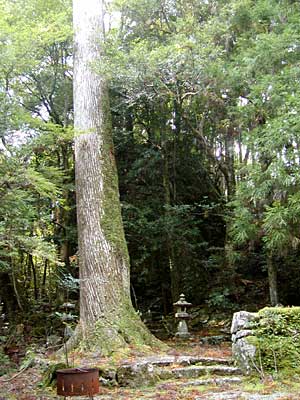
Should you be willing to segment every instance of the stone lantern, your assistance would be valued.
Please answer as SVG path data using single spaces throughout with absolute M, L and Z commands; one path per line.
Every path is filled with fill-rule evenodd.
M 191 336 L 188 330 L 187 322 L 186 322 L 189 318 L 190 320 L 190 316 L 187 312 L 187 308 L 191 307 L 192 305 L 193 304 L 187 302 L 184 294 L 181 294 L 179 300 L 175 303 L 173 303 L 173 305 L 176 309 L 175 317 L 178 322 L 177 331 L 175 335 L 177 337 L 183 339 L 187 339 Z

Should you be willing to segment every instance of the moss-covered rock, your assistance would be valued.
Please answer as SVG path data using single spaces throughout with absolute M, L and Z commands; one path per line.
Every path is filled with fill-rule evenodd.
M 147 386 L 151 386 L 155 384 L 160 380 L 160 376 L 158 372 L 159 368 L 155 368 L 152 364 L 146 363 L 139 363 L 141 364 L 127 365 L 123 365 L 118 368 L 117 373 L 117 378 L 119 386 L 138 387 Z

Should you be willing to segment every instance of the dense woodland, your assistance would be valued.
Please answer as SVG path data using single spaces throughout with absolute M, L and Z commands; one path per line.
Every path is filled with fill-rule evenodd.
M 117 0 L 107 6 L 105 46 L 101 62 L 95 62 L 93 68 L 108 81 L 123 220 L 131 263 L 131 295 L 134 306 L 141 314 L 150 310 L 165 316 L 173 310 L 172 304 L 182 291 L 193 305 L 231 311 L 242 307 L 252 309 L 268 304 L 299 305 L 300 179 L 300 24 L 300 4 L 296 0 Z M 72 72 L 73 49 L 72 8 L 70 0 L 0 0 L 0 171 L 0 290 L 1 324 L 24 324 L 31 336 L 43 336 L 62 326 L 63 303 L 77 303 L 79 282 L 74 171 Z

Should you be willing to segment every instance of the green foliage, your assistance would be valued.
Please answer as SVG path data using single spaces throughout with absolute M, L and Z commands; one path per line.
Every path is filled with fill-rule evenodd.
M 198 2 L 169 2 L 165 3 L 151 2 L 144 6 L 138 1 L 118 2 L 122 23 L 121 28 L 110 33 L 106 49 L 107 63 L 97 67 L 109 77 L 111 84 L 113 119 L 116 133 L 115 137 L 125 229 L 132 265 L 133 285 L 138 296 L 146 285 L 153 291 L 160 285 L 170 300 L 170 286 L 180 284 L 182 290 L 194 297 L 195 301 L 204 301 L 211 269 L 207 268 L 207 261 L 214 252 L 212 242 L 217 247 L 224 243 L 223 200 L 218 178 L 211 171 L 218 163 L 213 150 L 206 144 L 218 137 L 218 131 L 222 129 L 222 135 L 228 120 L 222 95 L 225 91 L 222 59 L 224 55 L 224 42 L 217 43 L 211 17 L 214 23 L 222 2 L 214 8 Z M 203 287 L 203 291 L 196 290 L 197 281 Z M 215 268 L 214 273 L 222 269 Z
M 45 371 L 43 375 L 43 379 L 41 383 L 41 386 L 44 387 L 55 387 L 57 379 L 57 375 L 56 371 L 61 369 L 65 369 L 68 368 L 68 365 L 64 363 L 60 363 L 54 364 L 53 363 L 49 365 L 49 366 Z
M 208 306 L 212 308 L 225 309 L 229 309 L 233 307 L 233 303 L 229 300 L 228 295 L 229 297 L 230 292 L 228 288 L 225 288 L 224 290 L 211 292 L 207 301 Z
M 300 373 L 299 365 L 300 357 L 300 344 L 299 337 L 300 333 L 299 329 L 300 323 L 300 307 L 293 307 L 289 308 L 266 308 L 259 311 L 257 321 L 254 325 L 255 333 L 251 340 L 257 347 L 256 366 L 262 366 L 263 372 L 286 374 L 289 376 L 291 369 L 295 375 Z
M 12 366 L 10 361 L 9 357 L 5 354 L 2 346 L 0 346 L 0 376 L 7 374 L 7 373 Z
M 72 130 L 67 126 L 72 118 L 71 30 L 71 4 L 70 0 L 54 1 L 10 1 L 0 1 L 0 95 L 1 99 L 0 114 L 1 139 L 0 162 L 0 196 L 1 200 L 0 227 L 0 297 L 4 302 L 4 309 L 6 317 L 14 316 L 14 322 L 18 319 L 17 308 L 21 308 L 24 312 L 36 300 L 56 298 L 56 267 L 68 263 L 68 257 L 74 253 L 70 246 L 69 252 L 62 261 L 61 249 L 66 243 L 74 241 L 74 229 L 71 222 L 75 204 L 71 200 L 73 190 Z M 67 219 L 69 226 L 65 227 Z
M 287 255 L 299 252 L 299 239 L 298 230 L 300 213 L 297 200 L 299 189 L 299 161 L 298 154 L 299 132 L 299 118 L 297 117 L 299 108 L 299 88 L 297 76 L 299 61 L 299 26 L 295 26 L 295 20 L 300 16 L 299 3 L 260 0 L 256 2 L 235 2 L 236 12 L 231 20 L 236 33 L 236 46 L 232 56 L 232 78 L 237 77 L 241 83 L 240 93 L 232 110 L 242 136 L 243 151 L 239 161 L 237 172 L 238 177 L 235 197 L 230 204 L 229 213 L 229 234 L 234 248 L 250 258 L 254 252 L 265 257 L 274 257 L 281 277 L 289 274 Z M 282 261 L 286 263 L 284 270 L 279 267 Z M 242 22 L 247 29 L 243 30 Z M 238 265 L 239 261 L 232 261 Z
M 19 129 L 22 120 L 29 110 L 31 116 L 40 116 L 44 119 L 47 113 L 54 122 L 61 123 L 66 117 L 66 113 L 70 111 L 71 101 L 71 83 L 69 73 L 70 67 L 68 63 L 70 55 L 71 21 L 70 1 L 64 0 L 58 2 L 33 0 L 29 2 L 0 1 L 0 22 L 2 38 L 0 42 L 0 54 L 1 60 L 0 85 L 6 105 L 7 117 L 3 121 L 3 125 Z
M 231 237 L 235 244 L 242 245 L 255 238 L 257 234 L 257 227 L 253 215 L 250 210 L 245 207 L 237 200 L 235 202 L 231 203 L 234 208 L 234 214 L 232 218 L 233 220 L 230 226 L 230 233 Z
M 39 232 L 43 225 L 43 213 L 47 220 L 48 216 L 45 213 L 45 208 L 37 208 L 37 204 L 41 195 L 55 199 L 59 193 L 58 188 L 54 182 L 52 182 L 40 173 L 31 168 L 24 168 L 18 154 L 14 157 L 3 158 L 0 163 L 1 175 L 1 188 L 2 207 L 0 216 L 1 226 L 0 235 L 2 245 L 11 251 L 21 248 L 31 254 L 42 256 L 51 259 L 56 259 L 55 250 L 39 236 L 34 234 Z M 10 252 L 10 257 L 14 254 Z
M 62 288 L 66 289 L 71 292 L 77 292 L 79 289 L 79 285 L 80 281 L 78 278 L 74 278 L 71 274 L 67 274 L 61 273 L 59 277 L 58 278 L 58 285 Z

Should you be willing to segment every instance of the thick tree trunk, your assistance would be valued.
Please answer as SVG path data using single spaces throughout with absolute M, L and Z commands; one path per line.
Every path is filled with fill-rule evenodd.
M 94 63 L 101 58 L 101 43 L 103 43 L 103 5 L 101 0 L 73 0 L 73 10 L 75 39 L 74 80 L 74 104 L 76 193 L 77 209 L 80 281 L 80 320 L 79 329 L 85 346 L 101 349 L 103 354 L 111 352 L 128 343 L 150 343 L 153 339 L 136 315 L 130 299 L 129 259 L 122 225 L 117 176 L 113 147 L 108 92 L 105 82 L 94 70 Z

